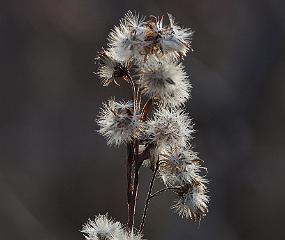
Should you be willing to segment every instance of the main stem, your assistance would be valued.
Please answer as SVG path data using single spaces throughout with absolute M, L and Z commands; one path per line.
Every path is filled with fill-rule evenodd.
M 134 140 L 134 144 L 129 144 L 130 151 L 129 154 L 127 165 L 127 176 L 128 186 L 127 190 L 128 208 L 128 227 L 130 230 L 132 229 L 134 224 L 135 210 L 136 205 L 137 193 L 139 182 L 139 169 L 141 165 L 140 163 L 138 153 L 139 155 L 139 144 L 138 140 Z
M 134 213 L 133 212 L 134 210 L 132 198 L 133 198 L 133 186 L 132 177 L 132 173 L 134 158 L 134 153 L 132 144 L 128 144 L 128 150 L 127 169 L 127 182 L 128 184 L 127 189 L 127 193 L 128 211 L 128 228 L 131 229 L 133 225 L 134 218 L 133 217 Z
M 128 144 L 128 150 L 127 173 L 127 181 L 128 185 L 127 190 L 128 212 L 128 221 L 127 225 L 130 231 L 131 229 L 132 231 L 134 224 L 135 213 L 137 194 L 139 182 L 139 170 L 142 164 L 145 159 L 149 158 L 149 150 L 145 151 L 141 154 L 139 154 L 139 139 L 135 139 L 132 143 Z M 141 94 L 139 88 L 137 90 L 133 79 L 129 74 L 127 77 L 132 87 L 133 107 L 133 115 L 140 113 L 141 98 Z M 146 121 L 148 115 L 150 111 L 153 102 L 151 98 L 145 103 L 143 108 L 142 115 L 142 121 Z M 152 186 L 154 181 L 155 175 L 152 181 Z M 146 213 L 145 209 L 144 220 Z M 148 193 L 151 194 L 151 191 Z
M 139 169 L 141 165 L 139 159 L 139 141 L 140 140 L 136 139 L 131 143 L 129 144 L 128 149 L 129 155 L 128 153 L 127 172 L 127 176 L 128 186 L 127 190 L 128 208 L 128 226 L 129 230 L 133 230 L 136 203 L 138 186 L 139 182 L 138 178 L 139 176 Z M 131 76 L 127 75 L 132 87 L 133 103 L 133 113 L 134 115 L 138 113 L 139 112 L 138 97 L 138 92 L 136 92 L 136 88 Z

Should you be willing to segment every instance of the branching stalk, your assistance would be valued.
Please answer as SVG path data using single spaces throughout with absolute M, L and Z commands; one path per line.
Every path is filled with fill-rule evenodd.
M 150 182 L 149 188 L 145 204 L 143 213 L 141 222 L 140 227 L 140 232 L 142 232 L 144 227 L 146 217 L 149 204 L 150 200 L 150 195 L 151 197 L 152 190 L 156 176 L 157 172 L 159 168 L 159 161 L 157 161 L 156 166 L 153 173 L 152 178 Z
M 149 199 L 151 199 L 155 197 L 161 193 L 162 193 L 168 190 L 179 190 L 182 188 L 178 186 L 176 187 L 167 187 L 159 190 L 150 196 Z

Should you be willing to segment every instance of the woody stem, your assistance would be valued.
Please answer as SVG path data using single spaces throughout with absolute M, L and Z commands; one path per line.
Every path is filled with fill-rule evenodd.
M 127 178 L 128 186 L 127 190 L 128 208 L 128 224 L 127 224 L 129 229 L 132 230 L 134 223 L 135 210 L 137 194 L 138 184 L 138 177 L 139 169 L 138 164 L 139 146 L 139 142 L 138 140 L 134 140 L 133 142 L 128 145 L 128 152 L 127 173 Z M 130 74 L 127 74 L 127 79 L 131 85 L 132 89 L 133 105 L 133 114 L 136 115 L 139 111 L 137 104 L 138 100 L 138 95 L 135 84 Z
M 127 189 L 127 193 L 128 211 L 128 228 L 131 229 L 133 225 L 133 204 L 132 199 L 133 189 L 132 176 L 132 172 L 134 157 L 133 148 L 132 144 L 128 144 L 128 149 L 127 147 L 128 152 L 127 167 L 127 185 L 128 183 Z

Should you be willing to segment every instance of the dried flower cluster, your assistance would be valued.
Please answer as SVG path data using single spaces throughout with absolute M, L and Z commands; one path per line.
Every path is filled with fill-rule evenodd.
M 140 228 L 142 230 L 149 200 L 158 194 L 152 194 L 153 183 L 157 172 L 167 187 L 156 193 L 171 190 L 176 194 L 177 198 L 173 207 L 177 213 L 183 217 L 199 220 L 208 212 L 207 180 L 201 174 L 205 175 L 207 169 L 201 166 L 203 162 L 192 149 L 191 143 L 193 128 L 190 118 L 183 108 L 190 95 L 191 85 L 182 63 L 183 58 L 191 48 L 190 43 L 193 32 L 187 28 L 182 28 L 176 24 L 172 15 L 168 14 L 169 23 L 165 25 L 162 18 L 152 16 L 145 18 L 128 12 L 116 27 L 111 32 L 108 39 L 108 47 L 100 52 L 97 59 L 99 64 L 98 74 L 102 80 L 103 85 L 107 86 L 112 83 L 119 85 L 124 82 L 129 83 L 132 98 L 125 102 L 119 102 L 113 99 L 104 104 L 97 121 L 100 127 L 99 132 L 106 137 L 108 144 L 118 146 L 125 144 L 128 150 L 127 172 L 128 180 L 128 227 L 126 231 L 120 223 L 114 222 L 101 215 L 84 226 L 83 230 L 89 240 L 104 239 L 120 239 L 126 233 L 129 237 L 123 239 L 140 239 L 141 235 L 130 235 L 133 231 L 136 198 L 137 194 L 139 170 L 142 165 L 148 166 L 154 173 L 146 203 L 145 209 Z

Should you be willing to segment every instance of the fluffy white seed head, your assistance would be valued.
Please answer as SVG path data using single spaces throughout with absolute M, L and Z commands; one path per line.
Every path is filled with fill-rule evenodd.
M 102 135 L 106 137 L 109 145 L 114 145 L 118 146 L 125 143 L 129 142 L 140 133 L 140 129 L 142 125 L 139 115 L 133 115 L 133 104 L 130 102 L 117 102 L 113 100 L 109 100 L 108 102 L 104 104 L 98 119 L 97 122 L 100 127 L 99 131 Z
M 83 226 L 81 233 L 82 232 L 87 240 L 142 240 L 142 235 L 139 233 L 135 233 L 135 231 L 134 230 L 130 231 L 124 228 L 120 222 L 117 222 L 108 217 L 107 213 L 106 215 L 100 215 L 96 216 L 94 220 L 89 219 L 87 223 Z
M 121 239 L 124 234 L 124 232 L 122 226 L 119 222 L 116 222 L 111 219 L 109 219 L 107 215 L 97 215 L 94 220 L 89 219 L 87 223 L 83 226 L 83 228 L 81 232 L 84 233 L 86 239 L 89 240 L 110 240 Z
M 176 107 L 180 106 L 188 100 L 190 93 L 191 86 L 186 73 L 182 64 L 171 61 L 160 60 L 154 57 L 148 59 L 143 65 L 141 72 L 141 79 L 140 83 L 141 87 L 143 93 L 149 97 L 158 100 L 160 105 L 172 107 Z
M 179 196 L 175 203 L 173 207 L 178 214 L 183 217 L 190 218 L 194 220 L 199 220 L 207 213 L 208 209 L 207 205 L 209 201 L 209 197 L 207 195 L 207 188 L 206 184 L 209 182 L 200 173 L 206 173 L 207 169 L 201 166 L 202 161 L 197 156 L 197 154 L 190 149 L 182 149 L 178 147 L 174 148 L 169 148 L 169 150 L 161 154 L 161 161 L 162 163 L 159 170 L 161 178 L 167 187 L 175 187 L 178 189 L 173 191 Z
M 144 48 L 146 44 L 145 41 L 146 35 L 144 25 L 144 21 L 143 23 L 144 18 L 142 18 L 138 15 L 134 15 L 130 10 L 120 21 L 120 24 L 114 28 L 111 32 L 109 36 L 109 41 L 110 51 L 116 60 L 124 61 L 128 61 L 132 58 L 141 58 L 145 53 Z
M 161 108 L 154 113 L 153 119 L 148 121 L 147 124 L 146 134 L 149 136 L 150 142 L 154 143 L 161 148 L 178 145 L 179 146 L 186 146 L 188 141 L 191 136 L 193 132 L 193 128 L 191 124 L 191 120 L 189 119 L 188 115 L 183 112 L 182 110 L 178 109 L 168 109 Z
M 97 73 L 101 79 L 104 86 L 108 86 L 110 83 L 115 82 L 115 84 L 120 85 L 117 83 L 117 79 L 121 78 L 127 81 L 128 81 L 128 78 L 129 72 L 127 63 L 117 60 L 114 59 L 111 52 L 108 51 L 103 49 L 104 50 L 100 51 L 96 60 L 98 60 L 99 66 Z
M 168 13 L 169 21 L 169 25 L 163 25 L 163 18 L 151 16 L 145 21 L 145 19 L 129 11 L 121 20 L 119 25 L 114 28 L 109 36 L 109 41 L 110 51 L 116 60 L 124 61 L 128 61 L 132 58 L 142 61 L 149 55 L 154 54 L 162 56 L 163 55 L 167 55 L 171 58 L 176 58 L 186 55 L 190 48 L 190 42 L 193 32 L 187 28 L 185 29 L 175 24 L 173 16 Z
M 168 14 L 169 21 L 170 23 L 168 27 L 162 28 L 161 32 L 161 36 L 158 40 L 158 43 L 162 52 L 165 54 L 169 53 L 170 54 L 175 58 L 186 55 L 190 48 L 190 43 L 193 32 L 191 29 L 187 28 L 183 28 L 177 25 L 174 20 L 173 16 L 170 14 Z
M 185 149 L 180 147 L 175 148 L 171 147 L 171 149 L 161 154 L 161 158 L 162 163 L 160 167 L 160 174 L 162 179 L 166 186 L 182 186 L 188 184 L 192 185 L 198 181 L 202 183 L 206 183 L 206 181 L 200 176 L 201 170 L 207 170 L 199 164 L 203 161 L 198 158 L 196 153 L 189 149 Z
M 199 220 L 208 212 L 208 206 L 209 198 L 206 194 L 205 186 L 203 184 L 199 185 L 194 185 L 193 189 L 185 194 L 184 194 L 178 198 L 173 206 L 173 208 L 181 217 L 190 218 L 194 220 L 194 221 Z

